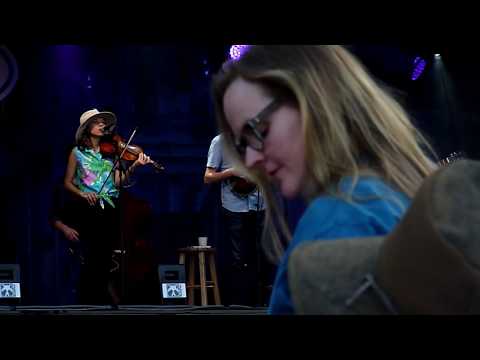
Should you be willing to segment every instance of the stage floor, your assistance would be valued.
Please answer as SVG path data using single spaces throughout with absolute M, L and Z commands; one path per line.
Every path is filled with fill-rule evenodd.
M 0 306 L 0 316 L 4 315 L 8 316 L 15 315 L 58 315 L 63 316 L 67 315 L 78 316 L 94 316 L 99 315 L 106 316 L 151 315 L 247 315 L 267 315 L 267 308 L 263 307 L 254 307 L 231 305 L 233 306 L 221 306 L 217 305 L 205 306 L 165 305 L 126 305 L 114 307 L 109 306 L 74 305 L 71 306 Z

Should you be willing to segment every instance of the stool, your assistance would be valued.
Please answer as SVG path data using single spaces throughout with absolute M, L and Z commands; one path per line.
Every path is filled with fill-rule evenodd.
M 188 256 L 189 257 L 188 268 L 187 293 L 188 297 L 188 305 L 194 305 L 194 289 L 200 289 L 201 293 L 201 305 L 204 306 L 208 305 L 207 292 L 207 288 L 213 288 L 214 301 L 216 305 L 221 305 L 215 262 L 215 248 L 210 248 L 188 247 L 186 248 L 181 248 L 176 251 L 179 253 L 179 264 L 185 265 Z M 200 284 L 195 284 L 195 260 L 198 255 L 198 263 Z M 205 265 L 206 255 L 210 271 L 210 280 L 206 280 L 206 270 Z

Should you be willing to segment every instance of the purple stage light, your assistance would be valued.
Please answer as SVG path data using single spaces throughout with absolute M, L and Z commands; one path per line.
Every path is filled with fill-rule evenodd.
M 416 80 L 420 77 L 424 70 L 426 66 L 426 61 L 423 59 L 419 57 L 416 57 L 414 60 L 413 64 L 414 66 L 411 76 L 411 80 L 415 81 Z
M 234 60 L 234 61 L 239 59 L 248 47 L 250 45 L 232 45 L 229 52 L 230 59 Z

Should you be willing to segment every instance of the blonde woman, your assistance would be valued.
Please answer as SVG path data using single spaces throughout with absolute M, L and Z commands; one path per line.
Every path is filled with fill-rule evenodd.
M 226 134 L 225 148 L 233 158 L 236 166 L 261 185 L 267 204 L 267 215 L 264 248 L 271 257 L 280 260 L 270 302 L 270 314 L 293 313 L 288 284 L 288 257 L 293 248 L 304 241 L 319 241 L 350 237 L 378 236 L 389 233 L 401 218 L 422 181 L 436 167 L 423 151 L 433 152 L 427 142 L 414 127 L 402 107 L 372 79 L 357 59 L 342 46 L 250 46 L 239 60 L 228 62 L 214 79 L 213 88 L 214 99 L 220 130 Z M 303 197 L 309 205 L 299 222 L 292 237 L 274 202 L 272 187 L 277 187 L 286 198 Z M 286 250 L 282 239 L 289 240 Z

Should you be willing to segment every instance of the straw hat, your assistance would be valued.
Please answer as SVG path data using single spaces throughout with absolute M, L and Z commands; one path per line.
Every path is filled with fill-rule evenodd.
M 115 114 L 108 112 L 104 112 L 106 111 L 101 112 L 96 109 L 92 109 L 83 113 L 80 118 L 80 124 L 76 132 L 75 139 L 77 143 L 78 143 L 83 133 L 88 127 L 92 120 L 98 118 L 102 118 L 105 122 L 105 133 L 110 133 L 115 127 L 117 122 Z

